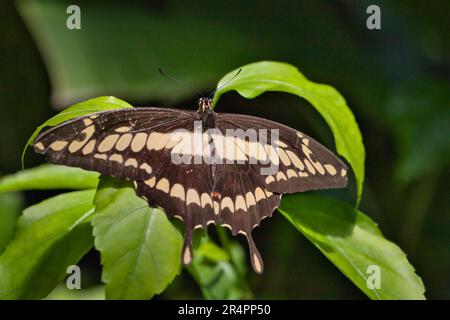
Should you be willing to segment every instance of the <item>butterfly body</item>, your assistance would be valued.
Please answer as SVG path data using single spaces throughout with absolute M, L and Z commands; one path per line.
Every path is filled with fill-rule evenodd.
M 252 265 L 257 273 L 263 272 L 263 262 L 252 238 L 251 232 L 264 218 L 269 217 L 279 205 L 282 193 L 291 193 L 319 189 L 344 187 L 347 182 L 347 168 L 344 163 L 328 150 L 313 139 L 296 130 L 272 121 L 247 115 L 217 113 L 212 110 L 212 100 L 204 98 L 199 101 L 199 109 L 195 111 L 159 108 L 132 108 L 100 112 L 67 121 L 44 132 L 34 142 L 35 151 L 45 154 L 48 161 L 53 163 L 79 167 L 134 182 L 136 193 L 148 201 L 150 205 L 162 207 L 168 216 L 183 220 L 185 227 L 185 239 L 182 254 L 183 264 L 189 264 L 192 259 L 192 231 L 198 228 L 205 228 L 210 224 L 218 224 L 230 229 L 233 235 L 243 234 L 248 240 Z

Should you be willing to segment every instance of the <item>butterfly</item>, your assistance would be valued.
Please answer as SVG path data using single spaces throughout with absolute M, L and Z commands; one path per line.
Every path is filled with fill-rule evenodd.
M 217 224 L 230 229 L 233 235 L 242 234 L 247 239 L 252 267 L 258 273 L 263 273 L 263 261 L 252 237 L 252 230 L 259 225 L 264 218 L 271 217 L 274 211 L 280 204 L 282 194 L 343 187 L 347 186 L 347 166 L 336 156 L 322 145 L 307 135 L 277 122 L 242 114 L 215 113 L 212 109 L 212 99 L 200 98 L 198 111 L 155 107 L 118 109 L 94 113 L 69 120 L 51 128 L 39 135 L 33 143 L 34 151 L 45 155 L 47 162 L 82 168 L 120 179 L 133 181 L 137 195 L 147 200 L 150 206 L 162 208 L 169 218 L 175 217 L 183 221 L 185 233 L 181 259 L 184 265 L 190 264 L 193 257 L 192 234 L 195 229 L 206 228 L 210 224 Z M 257 133 L 257 140 L 252 136 Z

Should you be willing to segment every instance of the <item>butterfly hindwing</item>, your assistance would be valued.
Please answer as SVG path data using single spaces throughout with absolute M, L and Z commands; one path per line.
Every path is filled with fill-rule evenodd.
M 228 164 L 218 166 L 216 175 L 214 192 L 220 199 L 220 213 L 219 211 L 220 224 L 230 229 L 233 235 L 240 234 L 244 235 L 248 242 L 252 266 L 256 272 L 262 273 L 263 269 L 263 262 L 252 238 L 252 230 L 259 225 L 264 218 L 271 217 L 275 209 L 279 206 L 281 198 L 281 194 L 273 193 L 267 189 L 262 178 L 259 174 L 255 166 L 248 164 L 238 164 L 234 165 Z
M 138 195 L 148 200 L 151 206 L 157 206 L 163 208 L 168 217 L 174 217 L 184 221 L 185 237 L 182 258 L 184 264 L 190 264 L 192 257 L 192 231 L 198 228 L 206 228 L 208 224 L 215 223 L 218 221 L 216 212 L 218 204 L 212 200 L 211 193 L 212 181 L 208 165 L 196 165 L 195 170 L 188 164 L 175 164 L 169 161 L 152 174 L 150 178 L 143 181 L 136 181 L 136 191 Z
M 257 272 L 263 272 L 263 263 L 261 257 L 253 241 L 251 234 L 254 227 L 258 226 L 263 218 L 271 216 L 275 208 L 279 206 L 281 195 L 272 193 L 266 189 L 264 181 L 252 165 L 248 164 L 234 165 L 221 164 L 217 165 L 211 165 L 204 163 L 194 164 L 175 164 L 169 160 L 158 171 L 154 171 L 149 179 L 136 182 L 137 194 L 148 200 L 152 206 L 162 207 L 168 216 L 181 219 L 185 226 L 185 239 L 182 256 L 183 262 L 188 265 L 192 257 L 191 237 L 192 231 L 198 228 L 205 228 L 212 223 L 221 225 L 230 229 L 233 235 L 242 234 L 248 239 L 252 264 Z

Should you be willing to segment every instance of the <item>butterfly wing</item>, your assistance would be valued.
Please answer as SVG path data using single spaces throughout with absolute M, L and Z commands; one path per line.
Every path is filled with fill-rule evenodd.
M 347 186 L 347 166 L 337 157 L 330 151 L 322 145 L 307 135 L 296 130 L 276 122 L 252 116 L 236 114 L 221 114 L 217 125 L 221 127 L 232 127 L 244 130 L 252 129 L 257 131 L 261 130 L 267 130 L 267 142 L 273 142 L 268 146 L 263 147 L 267 157 L 271 159 L 271 164 L 277 167 L 271 173 L 266 175 L 264 179 L 265 184 L 268 190 L 277 193 L 291 193 L 322 189 L 341 188 Z M 259 170 L 266 166 L 259 164 L 255 164 Z M 276 130 L 278 136 L 272 138 L 274 131 L 271 130 Z
M 194 112 L 175 109 L 149 108 L 130 108 L 101 112 L 73 119 L 51 128 L 38 136 L 33 145 L 35 151 L 44 154 L 48 162 L 77 167 L 128 180 L 144 180 L 150 177 L 152 172 L 165 164 L 169 153 L 165 150 L 166 145 L 171 143 L 170 134 L 174 129 L 187 127 L 193 122 Z
M 218 114 L 216 121 L 216 127 L 223 135 L 227 136 L 227 130 L 233 130 L 234 138 L 218 138 L 214 141 L 223 163 L 230 158 L 233 163 L 229 164 L 221 164 L 217 166 L 217 173 L 214 180 L 214 192 L 222 196 L 219 215 L 221 224 L 229 227 L 233 234 L 242 233 L 248 240 L 252 265 L 256 272 L 261 273 L 263 269 L 263 262 L 252 238 L 251 233 L 254 227 L 259 226 L 261 220 L 272 215 L 274 210 L 279 206 L 282 193 L 292 193 L 310 190 L 345 187 L 347 180 L 347 166 L 330 151 L 310 137 L 291 128 L 275 122 L 261 118 L 238 114 Z
M 47 160 L 53 163 L 79 167 L 122 179 L 134 181 L 137 194 L 147 200 L 151 206 L 158 206 L 164 209 L 168 217 L 177 217 L 185 222 L 185 242 L 182 259 L 185 264 L 191 263 L 192 255 L 192 246 L 191 235 L 194 228 L 205 227 L 210 223 L 220 222 L 217 213 L 219 203 L 212 200 L 211 193 L 213 184 L 210 167 L 207 163 L 194 164 L 192 160 L 194 151 L 191 147 L 195 121 L 200 116 L 196 112 L 173 109 L 149 108 L 130 108 L 97 113 L 67 121 L 42 133 L 33 144 L 35 151 L 45 154 Z M 174 163 L 171 155 L 178 150 L 188 157 L 181 163 Z
M 261 273 L 263 269 L 263 262 L 251 236 L 252 230 L 266 217 L 270 217 L 280 203 L 281 194 L 318 189 L 344 187 L 347 181 L 345 164 L 324 147 L 311 138 L 295 130 L 275 122 L 251 116 L 230 114 L 216 114 L 215 127 L 221 135 L 203 133 L 200 145 L 209 147 L 222 161 L 209 163 L 203 159 L 199 162 L 193 161 L 199 153 L 193 143 L 196 121 L 202 117 L 196 112 L 173 109 L 151 108 L 134 108 L 102 112 L 70 120 L 50 129 L 39 136 L 34 143 L 35 150 L 46 155 L 47 160 L 53 163 L 79 167 L 123 179 L 134 181 L 137 194 L 147 200 L 151 206 L 161 206 L 169 217 L 177 217 L 185 222 L 185 238 L 182 255 L 183 262 L 188 265 L 192 259 L 192 231 L 197 228 L 206 228 L 209 223 L 216 223 L 229 228 L 233 235 L 242 234 L 248 239 L 252 264 L 255 271 Z M 241 139 L 223 139 L 229 129 L 247 131 L 267 130 L 268 141 L 250 145 Z M 276 170 L 267 175 L 262 173 L 263 164 L 251 162 L 254 158 L 269 160 L 276 163 Z M 227 141 L 239 150 L 228 153 L 221 145 Z M 276 148 L 270 144 L 273 134 L 272 129 L 277 129 Z M 183 162 L 174 162 L 174 155 L 184 156 Z M 251 146 L 257 146 L 257 156 Z

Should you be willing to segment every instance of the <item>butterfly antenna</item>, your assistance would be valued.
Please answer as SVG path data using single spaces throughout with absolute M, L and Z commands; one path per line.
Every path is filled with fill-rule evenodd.
M 212 92 L 211 93 L 208 97 L 209 98 L 211 98 L 216 92 L 224 87 L 230 83 L 239 75 L 242 70 L 243 69 L 239 69 L 235 75 L 229 80 L 228 81 L 217 88 Z
M 159 67 L 158 70 L 160 73 L 160 74 L 169 79 L 173 81 L 184 85 L 195 91 L 198 95 L 203 97 L 204 96 L 201 92 L 194 88 L 189 84 L 188 83 L 175 78 L 169 75 L 162 70 L 163 69 Z

